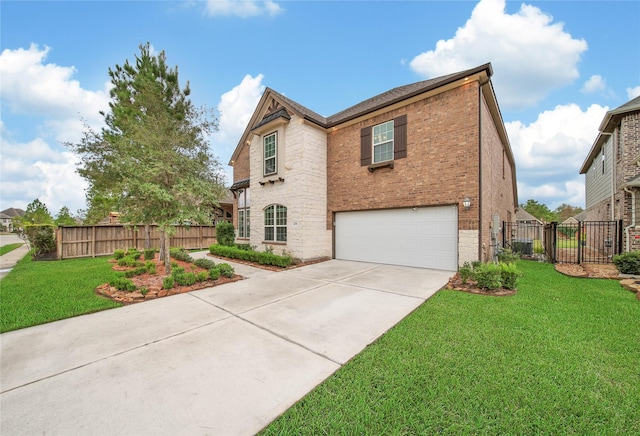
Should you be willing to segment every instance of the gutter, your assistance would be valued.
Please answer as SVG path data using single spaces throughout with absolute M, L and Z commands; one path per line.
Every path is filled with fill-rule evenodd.
M 629 252 L 629 228 L 636 226 L 636 201 L 635 192 L 631 190 L 625 185 L 624 191 L 631 194 L 632 200 L 632 217 L 631 224 L 625 227 L 626 244 L 625 249 L 626 252 Z

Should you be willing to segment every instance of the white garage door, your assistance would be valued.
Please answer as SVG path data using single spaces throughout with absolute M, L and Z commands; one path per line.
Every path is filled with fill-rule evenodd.
M 350 260 L 448 270 L 457 270 L 458 265 L 457 242 L 457 208 L 453 206 L 412 208 L 336 213 L 335 239 L 337 259 Z

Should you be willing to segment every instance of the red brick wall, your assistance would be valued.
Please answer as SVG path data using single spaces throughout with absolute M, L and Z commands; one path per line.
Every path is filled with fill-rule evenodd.
M 460 212 L 460 229 L 468 228 L 478 217 L 477 208 L 465 211 L 461 202 L 467 196 L 477 205 L 478 199 L 478 82 L 468 84 L 344 128 L 328 133 L 328 207 L 327 228 L 332 229 L 332 213 L 339 211 L 438 205 L 458 204 Z M 384 168 L 369 172 L 366 166 L 360 166 L 360 132 L 362 128 L 390 120 L 403 114 L 407 114 L 407 157 L 394 161 L 394 168 Z
M 235 182 L 246 179 L 250 178 L 250 145 L 245 145 L 234 162 L 233 171 L 233 181 Z M 238 217 L 237 198 L 234 198 L 233 209 L 233 223 L 237 230 L 238 222 Z
M 481 242 L 483 246 L 482 260 L 490 260 L 496 243 L 501 243 L 502 235 L 500 229 L 496 227 L 497 240 L 492 240 L 493 215 L 498 215 L 498 222 L 501 227 L 503 221 L 507 221 L 509 217 L 515 217 L 515 202 L 513 190 L 513 167 L 508 158 L 505 147 L 499 135 L 486 102 L 483 96 L 482 103 L 482 189 L 483 195 L 482 204 Z

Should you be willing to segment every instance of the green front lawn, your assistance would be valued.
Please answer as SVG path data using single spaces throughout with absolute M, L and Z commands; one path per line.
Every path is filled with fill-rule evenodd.
M 549 264 L 522 261 L 517 264 L 524 273 L 514 297 L 487 297 L 446 290 L 440 291 L 408 317 L 338 371 L 264 430 L 263 434 L 363 434 L 376 435 L 437 434 L 639 434 L 640 374 L 637 367 L 640 360 L 640 302 L 614 280 L 577 279 L 561 275 Z
M 4 332 L 120 306 L 120 304 L 96 295 L 93 291 L 98 285 L 108 282 L 117 274 L 111 269 L 112 265 L 104 258 L 92 258 L 34 262 L 27 254 L 0 283 L 0 332 Z
M 13 244 L 8 244 L 0 247 L 0 256 L 1 256 L 10 252 L 18 248 L 23 245 L 25 245 L 22 243 L 11 243 Z

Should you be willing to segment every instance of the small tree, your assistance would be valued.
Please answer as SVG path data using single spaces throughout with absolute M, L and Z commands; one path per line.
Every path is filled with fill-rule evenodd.
M 228 246 L 234 246 L 235 240 L 235 230 L 233 224 L 228 222 L 221 222 L 216 225 L 216 239 L 219 245 Z
M 175 232 L 175 225 L 184 222 L 211 222 L 206 204 L 216 204 L 225 193 L 219 163 L 210 152 L 207 138 L 217 127 L 215 116 L 204 108 L 196 109 L 188 98 L 190 87 L 180 88 L 177 69 L 167 68 L 165 54 L 152 55 L 150 44 L 140 45 L 140 54 L 133 65 L 128 61 L 109 70 L 112 85 L 110 111 L 102 114 L 107 127 L 97 134 L 88 127 L 80 144 L 68 144 L 81 159 L 78 170 L 79 174 L 90 182 L 90 193 L 94 199 L 90 204 L 90 210 L 98 199 L 114 199 L 106 203 L 119 211 L 122 221 L 135 225 L 156 223 L 162 233 L 161 252 L 167 272 L 170 274 L 169 239 Z
M 76 223 L 75 219 L 72 217 L 68 207 L 67 206 L 63 206 L 58 213 L 58 214 L 55 219 L 54 222 L 56 226 L 69 225 L 75 225 Z

